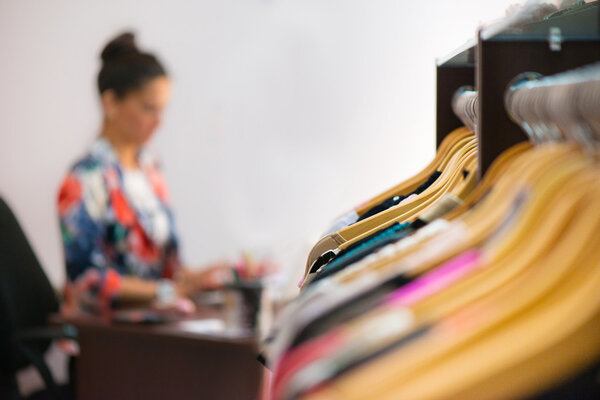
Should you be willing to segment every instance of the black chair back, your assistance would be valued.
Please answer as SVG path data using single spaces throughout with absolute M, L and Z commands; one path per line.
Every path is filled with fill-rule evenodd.
M 53 313 L 58 311 L 59 305 L 56 295 L 50 283 L 14 214 L 4 200 L 0 196 L 0 375 L 15 374 L 18 370 L 27 366 L 31 363 L 14 345 L 14 339 L 17 332 L 32 328 L 47 326 L 49 314 Z M 31 345 L 32 349 L 42 354 L 46 351 L 51 341 L 49 339 L 37 341 Z

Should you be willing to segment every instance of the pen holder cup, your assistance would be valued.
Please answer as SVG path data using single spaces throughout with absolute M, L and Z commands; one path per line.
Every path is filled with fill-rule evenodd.
M 238 283 L 225 287 L 225 306 L 226 324 L 228 328 L 256 334 L 260 334 L 260 316 L 263 307 L 264 287 L 260 282 L 256 283 Z

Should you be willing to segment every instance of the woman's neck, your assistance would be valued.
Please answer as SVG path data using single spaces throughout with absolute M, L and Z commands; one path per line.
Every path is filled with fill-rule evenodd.
M 122 139 L 122 135 L 120 135 L 115 130 L 110 128 L 110 126 L 104 125 L 101 134 L 101 136 L 108 140 L 118 157 L 120 163 L 124 169 L 135 169 L 139 167 L 138 158 L 137 158 L 139 151 L 139 145 L 130 143 Z

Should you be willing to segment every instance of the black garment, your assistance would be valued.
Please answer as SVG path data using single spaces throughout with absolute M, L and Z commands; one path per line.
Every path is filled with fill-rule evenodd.
M 315 273 L 322 267 L 344 256 L 358 247 L 366 243 L 385 232 L 395 229 L 400 224 L 397 222 L 387 227 L 381 229 L 362 239 L 342 250 L 336 255 L 333 251 L 329 251 L 320 256 L 313 264 L 310 270 L 310 273 Z M 428 221 L 418 218 L 410 224 L 409 228 L 414 231 L 419 229 L 428 224 Z
M 414 232 L 409 223 L 395 224 L 378 235 L 373 237 L 360 245 L 349 251 L 343 256 L 337 258 L 321 269 L 313 280 L 309 285 L 313 284 L 319 280 L 329 276 L 364 258 L 369 255 L 388 244 L 393 243 L 405 237 Z
M 397 222 L 387 227 L 381 229 L 354 243 L 336 254 L 332 251 L 328 251 L 321 255 L 313 264 L 310 269 L 309 273 L 314 273 L 318 271 L 321 267 L 343 256 L 354 249 L 370 240 L 375 237 L 387 231 L 395 229 L 400 224 Z
M 368 218 L 388 209 L 398 204 L 409 196 L 399 195 L 389 198 L 371 208 L 360 217 L 357 221 L 358 222 Z
M 345 303 L 335 307 L 325 314 L 315 319 L 300 330 L 294 339 L 290 348 L 292 348 L 302 343 L 329 331 L 336 326 L 364 314 L 379 304 L 388 295 L 399 288 L 412 281 L 412 279 L 402 275 L 398 275 L 363 293 L 358 294 Z
M 339 365 L 337 370 L 327 379 L 328 381 L 339 378 L 341 376 L 352 370 L 376 359 L 402 347 L 410 344 L 417 339 L 428 333 L 431 329 L 433 325 L 424 325 L 388 345 L 374 352 L 356 360 L 349 364 L 345 365 Z M 299 392 L 294 394 L 291 398 L 297 398 L 302 394 L 309 390 L 313 389 L 313 387 L 303 387 Z M 324 383 L 323 381 L 318 384 Z
M 418 218 L 410 224 L 410 227 L 415 230 L 419 229 L 428 224 L 428 221 L 423 220 L 419 218 Z
M 408 197 L 414 194 L 416 195 L 420 194 L 434 183 L 441 174 L 441 171 L 435 171 L 427 180 L 416 189 L 412 192 L 407 195 L 400 195 L 391 197 L 385 200 L 381 203 L 373 207 L 366 212 L 359 218 L 357 222 L 359 222 L 363 220 L 379 213 L 399 204 L 403 200 Z
M 400 222 L 394 222 L 394 223 L 384 228 L 380 229 L 373 233 L 358 241 L 354 243 L 342 250 L 336 255 L 336 259 L 344 256 L 348 253 L 368 242 L 374 238 L 379 236 L 387 232 L 391 232 L 396 230 L 400 228 Z
M 385 355 L 402 347 L 410 344 L 417 339 L 428 333 L 432 328 L 434 324 L 427 324 L 415 330 L 382 348 L 360 359 L 356 360 L 351 364 L 345 366 L 339 370 L 336 376 L 342 375 L 342 374 L 362 365 L 376 359 L 377 358 Z
M 314 273 L 319 270 L 322 266 L 326 265 L 334 259 L 336 258 L 336 254 L 333 251 L 329 250 L 317 258 L 313 264 L 312 265 L 309 271 L 309 274 Z

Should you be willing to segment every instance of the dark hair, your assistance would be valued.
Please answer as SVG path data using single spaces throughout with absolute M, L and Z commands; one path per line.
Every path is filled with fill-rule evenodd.
M 121 34 L 109 42 L 103 50 L 101 54 L 101 58 L 103 63 L 97 79 L 98 87 L 100 94 L 104 93 L 107 90 L 113 90 L 119 98 L 124 97 L 128 92 L 139 89 L 146 83 L 154 78 L 167 75 L 166 71 L 159 61 L 153 54 L 140 52 L 135 43 L 135 37 L 133 33 L 127 32 Z

